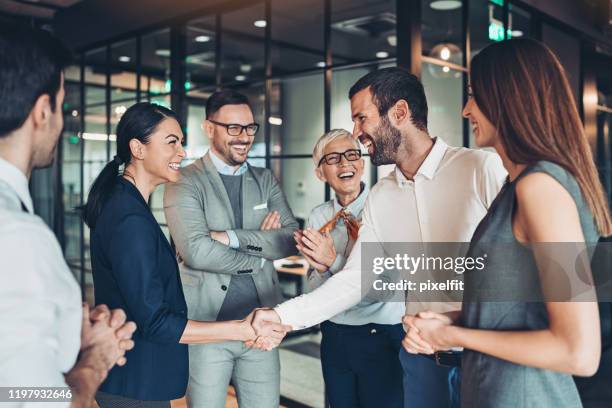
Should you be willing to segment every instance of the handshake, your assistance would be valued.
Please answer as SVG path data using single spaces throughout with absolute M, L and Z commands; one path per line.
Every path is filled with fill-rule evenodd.
M 288 332 L 292 330 L 292 326 L 283 325 L 277 313 L 272 308 L 259 308 L 252 311 L 241 323 L 245 328 L 245 335 L 244 342 L 247 347 L 262 350 L 269 351 L 278 346 Z

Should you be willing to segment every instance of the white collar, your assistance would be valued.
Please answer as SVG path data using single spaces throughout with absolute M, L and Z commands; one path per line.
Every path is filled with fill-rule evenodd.
M 417 171 L 415 176 L 420 175 L 432 180 L 443 158 L 448 146 L 441 138 L 437 137 L 434 141 L 434 145 Z M 407 180 L 397 165 L 395 171 L 396 180 L 400 185 Z
M 234 169 L 234 167 L 227 164 L 223 160 L 213 153 L 212 149 L 209 149 L 209 153 L 212 161 L 215 167 L 220 174 L 225 175 L 233 175 L 238 176 L 244 174 L 248 170 L 248 166 L 247 162 L 242 163 L 238 168 Z
M 28 185 L 28 180 L 25 174 L 10 162 L 0 157 L 0 180 L 4 181 L 13 190 L 17 197 L 26 207 L 29 213 L 33 213 L 33 204 Z

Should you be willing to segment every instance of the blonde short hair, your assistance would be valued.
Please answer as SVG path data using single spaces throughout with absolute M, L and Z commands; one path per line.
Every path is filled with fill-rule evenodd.
M 356 149 L 360 149 L 359 142 L 353 138 L 352 133 L 344 129 L 332 129 L 321 136 L 315 145 L 313 151 L 313 159 L 315 166 L 319 166 L 318 165 L 321 159 L 326 146 L 330 143 L 337 139 L 346 138 L 350 140 L 353 144 Z

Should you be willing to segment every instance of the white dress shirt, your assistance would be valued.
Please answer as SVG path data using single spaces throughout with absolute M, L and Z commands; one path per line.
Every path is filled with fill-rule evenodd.
M 371 323 L 382 324 L 397 324 L 404 311 L 403 304 L 396 302 L 380 302 L 364 298 L 361 302 L 329 319 L 332 323 L 348 325 L 363 325 Z M 334 274 L 342 270 L 355 243 L 349 238 L 344 220 L 340 218 L 335 227 L 330 233 L 337 253 L 336 258 L 327 271 L 320 273 L 310 267 L 308 271 L 308 281 L 311 291 L 320 286 Z M 368 187 L 362 184 L 362 190 L 357 198 L 346 207 L 342 207 L 336 198 L 319 205 L 312 210 L 306 225 L 317 230 L 333 218 L 340 210 L 345 209 L 361 223 L 363 209 L 369 193 Z
M 361 244 L 368 242 L 469 242 L 475 229 L 504 183 L 506 173 L 498 155 L 490 152 L 449 146 L 438 137 L 431 150 L 414 177 L 414 181 L 406 179 L 397 167 L 386 177 L 380 180 L 371 190 L 364 208 L 359 236 L 343 270 L 333 275 L 322 285 L 312 292 L 284 302 L 275 308 L 283 323 L 298 329 L 313 326 L 359 303 L 362 297 L 361 286 Z M 431 303 L 414 301 L 406 303 L 406 311 L 411 314 L 428 309 L 440 312 L 459 309 L 461 304 L 439 302 Z
M 15 386 L 66 387 L 63 374 L 69 371 L 75 363 L 80 347 L 80 337 L 82 312 L 79 286 L 65 263 L 61 249 L 54 235 L 42 220 L 34 214 L 26 176 L 12 164 L 0 158 L 0 380 L 0 387 Z M 9 406 L 40 406 L 40 403 L 10 403 Z M 69 402 L 52 404 L 56 406 L 69 406 Z M 22 210 L 22 203 L 28 211 Z

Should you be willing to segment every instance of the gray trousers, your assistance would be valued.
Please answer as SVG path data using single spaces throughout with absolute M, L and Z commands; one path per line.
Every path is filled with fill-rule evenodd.
M 235 387 L 239 408 L 278 408 L 280 400 L 280 365 L 278 348 L 268 352 L 246 348 L 243 342 L 231 341 L 232 342 L 215 343 L 200 345 L 189 345 L 189 367 L 190 374 L 186 397 L 188 406 L 192 408 L 225 408 L 228 386 L 230 382 Z

